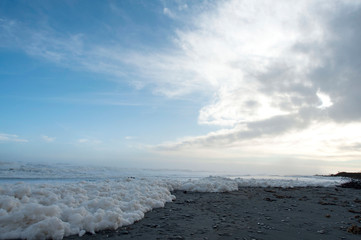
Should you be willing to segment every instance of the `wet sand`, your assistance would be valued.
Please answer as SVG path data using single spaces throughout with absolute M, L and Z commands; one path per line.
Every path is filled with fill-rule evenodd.
M 356 234 L 361 226 L 361 190 L 345 188 L 306 187 L 300 188 L 272 188 L 244 187 L 238 191 L 226 193 L 200 193 L 177 191 L 173 192 L 177 199 L 163 208 L 154 209 L 146 214 L 144 219 L 132 225 L 122 227 L 116 230 L 107 230 L 99 232 L 95 235 L 87 234 L 81 237 L 71 236 L 64 239 L 123 239 L 231 239 L 329 239 L 361 239 L 361 234 Z

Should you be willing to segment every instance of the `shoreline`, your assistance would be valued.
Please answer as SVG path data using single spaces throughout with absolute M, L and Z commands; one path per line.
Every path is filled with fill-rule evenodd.
M 337 187 L 300 187 L 290 188 L 268 187 L 240 187 L 238 191 L 219 193 L 206 193 L 179 191 L 172 192 L 177 197 L 174 201 L 166 204 L 164 208 L 158 208 L 146 213 L 143 219 L 131 225 L 122 227 L 115 230 L 103 230 L 93 235 L 88 233 L 81 237 L 72 235 L 64 238 L 69 240 L 91 239 L 95 240 L 106 239 L 330 239 L 360 239 L 361 228 L 361 199 L 357 197 L 360 190 Z

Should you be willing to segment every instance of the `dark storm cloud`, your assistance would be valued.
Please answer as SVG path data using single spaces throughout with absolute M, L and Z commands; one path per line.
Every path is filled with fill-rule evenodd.
M 285 60 L 273 62 L 265 71 L 258 73 L 257 78 L 262 84 L 261 91 L 267 94 L 286 94 L 288 97 L 277 103 L 279 108 L 285 110 L 289 110 L 295 107 L 299 108 L 300 114 L 293 115 L 296 123 L 299 118 L 304 118 L 304 110 L 313 107 L 321 105 L 320 99 L 316 96 L 319 90 L 330 96 L 333 106 L 326 110 L 330 120 L 348 122 L 357 121 L 361 119 L 361 43 L 361 9 L 359 6 L 345 5 L 333 10 L 333 15 L 329 12 L 325 13 L 323 17 L 326 36 L 323 41 L 319 43 L 298 41 L 291 49 L 296 53 L 300 53 L 306 56 L 314 56 L 316 61 L 321 60 L 321 65 L 313 69 L 308 73 L 301 75 L 294 70 L 298 66 L 293 66 Z M 311 114 L 315 120 L 324 119 L 325 111 L 321 109 L 317 109 Z M 283 128 L 279 129 L 277 121 L 273 120 L 267 125 L 265 125 L 265 130 L 274 125 L 274 131 L 280 130 L 282 132 Z M 252 123 L 248 125 L 252 130 L 259 123 Z M 303 84 L 308 81 L 313 84 Z M 283 126 L 293 126 L 287 124 Z
M 321 57 L 323 53 L 323 66 L 316 69 L 309 74 L 309 79 L 311 79 L 315 87 L 321 89 L 330 96 L 334 103 L 330 110 L 330 116 L 333 120 L 346 122 L 359 121 L 361 118 L 361 93 L 360 95 L 361 84 L 361 8 L 341 7 L 335 16 L 329 20 L 328 24 L 329 30 L 332 36 L 325 44 L 324 49 L 328 49 L 326 54 L 319 50 Z M 309 49 L 313 46 L 307 46 L 303 49 Z

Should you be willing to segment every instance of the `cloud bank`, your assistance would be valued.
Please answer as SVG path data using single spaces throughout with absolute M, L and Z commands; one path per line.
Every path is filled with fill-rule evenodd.
M 181 94 L 188 92 L 208 90 L 212 97 L 207 105 L 201 108 L 198 120 L 199 124 L 223 126 L 223 129 L 201 136 L 183 138 L 173 142 L 160 144 L 159 151 L 187 152 L 206 155 L 215 150 L 230 150 L 232 157 L 277 156 L 296 156 L 304 158 L 344 160 L 360 158 L 359 143 L 361 138 L 359 121 L 361 116 L 360 95 L 356 93 L 359 88 L 361 75 L 359 55 L 361 48 L 358 42 L 360 30 L 359 22 L 361 14 L 360 1 L 302 1 L 298 2 L 282 1 L 273 2 L 265 1 L 227 1 L 218 3 L 216 8 L 193 19 L 195 24 L 191 31 L 178 31 L 177 40 L 182 51 L 176 58 L 178 62 L 170 65 L 190 67 L 184 70 L 190 77 L 185 80 L 193 83 L 187 85 Z M 172 82 L 182 89 L 181 83 Z

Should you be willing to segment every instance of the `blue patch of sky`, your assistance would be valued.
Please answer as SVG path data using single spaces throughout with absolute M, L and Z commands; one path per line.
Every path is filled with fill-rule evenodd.
M 15 134 L 29 142 L 4 142 L 0 144 L 1 155 L 10 158 L 14 156 L 35 159 L 42 154 L 47 156 L 57 152 L 59 156 L 68 151 L 80 156 L 82 147 L 77 146 L 79 138 L 91 141 L 100 141 L 101 145 L 116 149 L 125 149 L 128 143 L 133 141 L 143 144 L 156 144 L 185 136 L 208 133 L 211 128 L 206 126 L 200 127 L 197 123 L 198 112 L 204 101 L 196 98 L 171 99 L 154 93 L 148 85 L 138 90 L 131 84 L 133 76 L 129 73 L 133 71 L 120 66 L 127 73 L 117 77 L 101 72 L 92 72 L 77 63 L 77 57 L 58 61 L 33 53 L 25 46 L 37 37 L 30 34 L 40 32 L 42 36 L 49 37 L 50 42 L 39 43 L 52 45 L 51 38 L 65 40 L 70 36 L 79 35 L 85 45 L 110 45 L 138 51 L 157 50 L 161 51 L 167 48 L 172 48 L 175 28 L 182 27 L 182 22 L 173 20 L 164 14 L 164 7 L 172 7 L 176 9 L 177 2 L 147 1 L 4 1 L 0 2 L 1 23 L 14 21 L 17 28 L 0 39 L 0 111 L 2 116 L 0 120 L 0 133 Z M 55 139 L 52 147 L 42 138 L 42 134 Z M 55 44 L 57 54 L 62 52 L 61 46 Z M 65 54 L 69 54 L 72 50 L 64 49 Z M 135 137 L 126 140 L 127 136 Z M 24 150 L 20 155 L 19 149 Z
M 163 4 L 158 1 L 102 1 L 98 0 L 89 2 L 89 1 L 5 1 L 1 2 L 0 15 L 6 18 L 16 20 L 22 23 L 28 28 L 51 29 L 63 34 L 86 34 L 87 41 L 104 42 L 113 42 L 125 44 L 129 47 L 134 47 L 142 44 L 145 46 L 163 46 L 169 42 L 169 32 L 180 24 L 163 14 Z
M 199 108 L 199 104 L 189 101 L 165 99 L 160 96 L 154 95 L 145 89 L 137 90 L 125 83 L 120 82 L 104 81 L 100 74 L 72 71 L 44 62 L 13 53 L 1 55 L 0 62 L 4 63 L 1 68 L 2 81 L 0 81 L 0 109 L 4 116 L 1 121 L 0 131 L 28 135 L 35 135 L 41 132 L 58 136 L 62 133 L 61 125 L 73 126 L 71 132 L 78 133 L 79 138 L 92 128 L 98 134 L 106 132 L 110 135 L 117 131 L 117 136 L 136 136 L 143 135 L 147 136 L 155 141 L 159 140 L 170 139 L 181 132 L 191 134 L 186 128 L 195 123 Z M 150 134 L 156 130 L 157 134 Z

